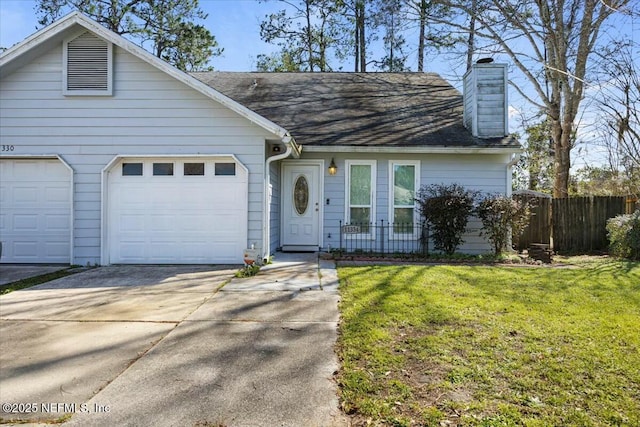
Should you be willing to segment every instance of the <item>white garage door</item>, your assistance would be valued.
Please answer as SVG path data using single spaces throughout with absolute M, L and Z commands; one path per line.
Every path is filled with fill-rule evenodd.
M 110 263 L 171 264 L 241 263 L 247 242 L 248 174 L 245 168 L 232 157 L 176 159 L 170 158 L 139 159 L 133 158 L 120 160 L 109 172 L 108 185 L 108 242 Z
M 70 171 L 63 163 L 56 159 L 0 159 L 0 240 L 3 246 L 0 263 L 70 263 L 71 190 Z

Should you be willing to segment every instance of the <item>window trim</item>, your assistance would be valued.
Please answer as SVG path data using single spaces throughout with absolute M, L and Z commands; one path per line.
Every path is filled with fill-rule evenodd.
M 94 33 L 85 29 L 82 30 L 63 41 L 62 56 L 62 91 L 64 96 L 113 96 L 113 67 L 114 59 L 113 44 Z M 107 47 L 107 90 L 68 90 L 68 48 L 69 44 L 86 33 L 88 32 L 104 41 Z
M 396 206 L 394 202 L 395 178 L 394 170 L 395 166 L 414 166 L 415 173 L 414 176 L 414 195 L 417 194 L 420 187 L 420 170 L 421 164 L 420 160 L 389 160 L 389 188 L 388 192 L 389 214 L 389 223 L 392 224 L 395 222 L 395 208 L 409 208 L 409 206 Z M 410 236 L 417 238 L 419 234 L 418 227 L 414 227 L 413 233 L 395 233 L 393 226 L 389 226 L 389 238 L 393 240 L 398 239 L 404 239 Z M 416 215 L 418 211 L 417 203 L 414 199 L 413 210 L 414 208 L 414 224 L 417 224 Z
M 377 188 L 376 184 L 377 176 L 377 160 L 345 160 L 345 216 L 344 214 L 345 224 L 349 224 L 351 220 L 350 215 L 350 208 L 351 210 L 350 198 L 351 167 L 364 165 L 371 166 L 371 187 L 370 202 L 371 222 L 374 226 L 376 222 L 376 198 Z M 371 228 L 373 229 L 366 233 L 351 233 L 345 234 L 345 238 L 349 239 L 352 238 L 362 239 L 364 238 L 374 240 L 376 239 L 376 233 L 371 231 L 376 228 Z

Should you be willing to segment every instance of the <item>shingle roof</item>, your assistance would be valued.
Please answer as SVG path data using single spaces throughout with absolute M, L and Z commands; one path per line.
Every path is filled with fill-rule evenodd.
M 196 78 L 218 91 L 289 131 L 298 144 L 322 146 L 410 147 L 433 146 L 470 147 L 512 147 L 519 145 L 511 137 L 488 139 L 475 139 L 462 123 L 462 94 L 435 73 L 265 73 L 243 72 L 207 72 L 191 74 Z

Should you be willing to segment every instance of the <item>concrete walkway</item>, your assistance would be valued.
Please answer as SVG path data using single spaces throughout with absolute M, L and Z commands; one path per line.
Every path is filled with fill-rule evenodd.
M 278 254 L 275 263 L 265 267 L 253 278 L 232 280 L 216 292 L 222 278 L 230 276 L 229 272 L 215 274 L 215 282 L 207 271 L 192 272 L 189 280 L 166 277 L 163 281 L 147 277 L 146 284 L 123 290 L 116 278 L 96 288 L 85 275 L 111 269 L 117 276 L 149 267 L 105 267 L 58 280 L 77 280 L 76 286 L 44 285 L 35 290 L 15 292 L 0 299 L 0 340 L 3 350 L 0 366 L 0 396 L 3 402 L 66 402 L 75 405 L 75 414 L 63 425 L 76 426 L 150 425 L 159 426 L 336 426 L 346 424 L 338 408 L 337 391 L 332 377 L 338 365 L 333 349 L 337 336 L 338 309 L 337 276 L 331 262 L 318 261 L 317 254 Z M 4 350 L 10 342 L 20 347 L 20 334 L 29 336 L 27 347 L 10 351 L 13 356 L 34 359 L 17 363 Z M 39 319 L 23 319 L 39 303 Z M 55 299 L 64 305 L 65 300 L 76 301 L 72 310 L 60 308 Z M 60 357 L 42 356 L 53 349 L 61 353 Z M 60 414 L 48 413 L 47 419 L 59 418 Z M 38 383 L 45 386 L 45 392 L 38 394 Z M 208 275 L 210 280 L 199 280 L 198 275 Z M 44 297 L 46 290 L 55 292 Z M 36 292 L 32 298 L 24 295 Z M 8 414 L 0 413 L 5 420 Z

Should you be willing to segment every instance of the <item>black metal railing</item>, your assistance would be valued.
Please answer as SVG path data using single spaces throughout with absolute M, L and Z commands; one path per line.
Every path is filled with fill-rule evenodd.
M 357 253 L 378 255 L 399 254 L 412 254 L 429 255 L 429 230 L 427 222 L 413 223 L 391 223 L 387 221 L 381 220 L 374 223 L 345 223 L 339 220 L 339 246 L 339 250 L 346 253 Z

